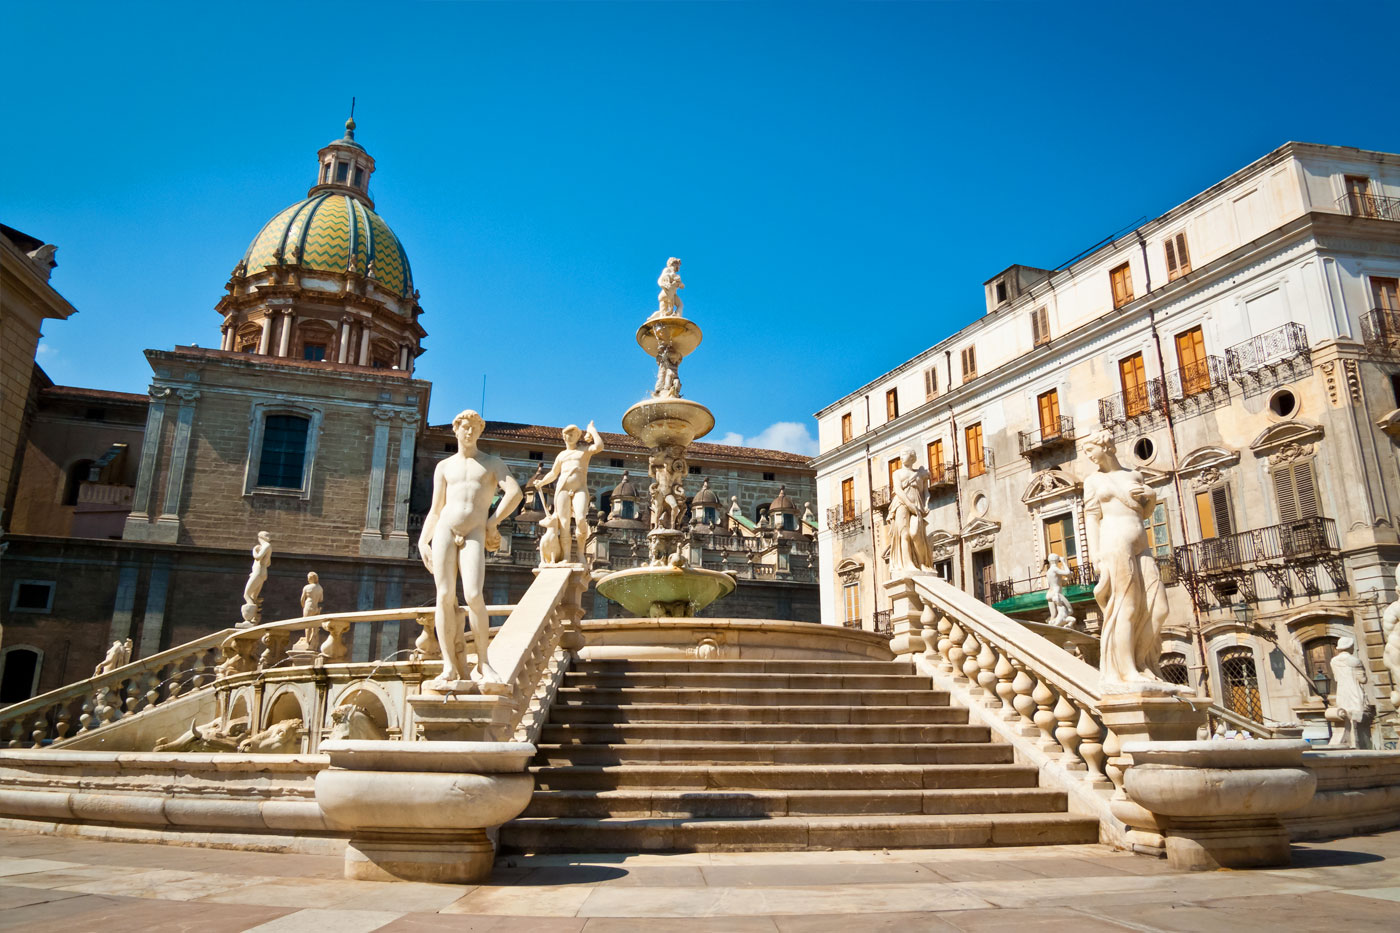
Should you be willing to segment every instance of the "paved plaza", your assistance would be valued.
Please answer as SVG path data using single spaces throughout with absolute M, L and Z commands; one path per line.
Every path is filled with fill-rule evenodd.
M 992 849 L 503 857 L 489 885 L 467 886 L 343 881 L 340 858 L 175 847 L 0 832 L 0 929 L 107 933 L 179 931 L 333 931 L 339 933 L 520 930 L 559 933 L 622 931 L 842 931 L 900 930 L 1029 931 L 1169 930 L 1173 931 L 1400 930 L 1400 836 L 1400 832 L 1295 846 L 1293 868 L 1251 872 L 1175 873 L 1161 861 L 1091 845 Z

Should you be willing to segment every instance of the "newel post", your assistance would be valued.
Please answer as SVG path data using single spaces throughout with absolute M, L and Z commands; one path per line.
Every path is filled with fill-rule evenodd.
M 928 648 L 922 636 L 923 625 L 921 619 L 924 606 L 917 593 L 913 579 L 908 576 L 891 580 L 884 584 L 885 593 L 890 602 L 890 615 L 891 631 L 890 648 L 898 659 L 922 653 Z

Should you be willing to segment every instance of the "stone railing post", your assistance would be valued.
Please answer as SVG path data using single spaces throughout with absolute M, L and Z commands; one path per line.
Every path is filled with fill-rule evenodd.
M 911 578 L 905 577 L 891 580 L 884 584 L 884 591 L 890 602 L 890 617 L 891 631 L 890 648 L 897 658 L 906 658 L 911 655 L 922 653 L 926 647 L 921 633 L 923 627 L 921 621 L 923 604 L 916 591 L 914 582 Z

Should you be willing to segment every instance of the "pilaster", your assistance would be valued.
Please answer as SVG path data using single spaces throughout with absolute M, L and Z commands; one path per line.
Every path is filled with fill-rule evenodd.
M 143 540 L 149 536 L 150 507 L 155 476 L 158 465 L 166 403 L 173 390 L 168 387 L 151 386 L 148 391 L 151 400 L 149 404 L 136 486 L 133 495 L 133 507 L 126 520 L 123 537 L 128 539 Z
M 180 522 L 179 513 L 188 456 L 196 400 L 200 397 L 200 391 L 190 388 L 180 388 L 176 393 L 180 400 L 167 473 L 165 494 L 161 512 L 151 532 L 150 539 L 172 544 L 177 540 Z

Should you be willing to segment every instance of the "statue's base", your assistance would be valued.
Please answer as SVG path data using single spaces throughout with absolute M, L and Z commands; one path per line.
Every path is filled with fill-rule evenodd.
M 353 834 L 346 843 L 344 859 L 344 877 L 349 880 L 390 882 L 405 881 L 439 884 L 471 884 L 484 882 L 490 877 L 495 855 L 494 847 L 482 829 L 435 833 L 420 830 L 409 833 L 362 832 Z
M 463 692 L 450 694 L 430 693 L 425 689 L 423 693 L 408 696 L 407 700 L 423 738 L 432 741 L 499 741 L 509 737 L 501 734 L 510 728 L 514 706 L 513 700 L 507 696 Z M 456 681 L 453 683 L 477 687 L 469 681 Z

